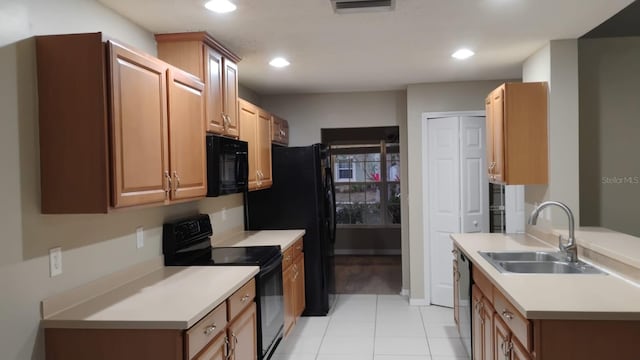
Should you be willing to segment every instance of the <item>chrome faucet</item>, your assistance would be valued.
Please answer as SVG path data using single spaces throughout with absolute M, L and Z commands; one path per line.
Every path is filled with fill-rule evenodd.
M 539 214 L 543 208 L 553 205 L 560 207 L 568 215 L 569 237 L 566 244 L 563 244 L 561 235 L 559 238 L 559 248 L 571 263 L 578 261 L 577 250 L 574 234 L 574 217 L 569 207 L 561 202 L 553 201 L 545 201 L 537 206 L 530 215 L 528 223 L 532 225 L 536 225 Z

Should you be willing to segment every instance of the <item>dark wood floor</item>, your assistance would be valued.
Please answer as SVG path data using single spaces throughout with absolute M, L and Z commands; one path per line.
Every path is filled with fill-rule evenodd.
M 401 291 L 402 281 L 401 256 L 347 256 L 341 255 L 335 257 L 336 283 L 336 292 L 339 294 L 397 294 Z

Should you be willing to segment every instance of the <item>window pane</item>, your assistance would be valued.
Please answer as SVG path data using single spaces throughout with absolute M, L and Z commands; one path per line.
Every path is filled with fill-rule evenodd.
M 400 181 L 400 158 L 399 154 L 387 154 L 386 159 L 387 157 L 387 181 Z
M 400 216 L 401 212 L 400 205 L 400 184 L 389 184 L 387 187 L 388 192 L 387 209 L 387 215 L 390 223 L 395 224 L 401 224 Z

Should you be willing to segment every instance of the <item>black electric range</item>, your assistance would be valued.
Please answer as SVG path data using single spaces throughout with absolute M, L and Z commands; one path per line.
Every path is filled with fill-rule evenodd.
M 166 266 L 257 266 L 261 269 L 256 277 L 257 336 L 257 346 L 258 360 L 264 360 L 269 359 L 283 336 L 284 319 L 284 307 L 282 273 L 282 258 L 280 246 L 230 247 L 211 247 L 212 225 L 208 214 L 201 214 L 193 217 L 163 224 L 163 250 Z

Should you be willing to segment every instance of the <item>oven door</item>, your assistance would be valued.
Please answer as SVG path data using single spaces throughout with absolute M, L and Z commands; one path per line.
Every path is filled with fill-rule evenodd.
M 284 319 L 284 305 L 283 290 L 282 267 L 282 257 L 280 256 L 261 268 L 258 278 L 258 289 L 259 295 L 258 299 L 260 311 L 259 325 L 261 329 L 257 332 L 260 334 L 259 345 L 260 354 L 259 359 L 269 359 L 281 339 L 283 335 Z

